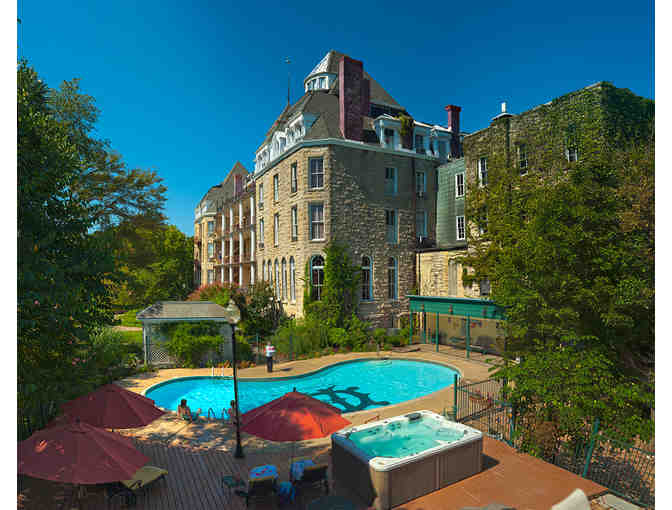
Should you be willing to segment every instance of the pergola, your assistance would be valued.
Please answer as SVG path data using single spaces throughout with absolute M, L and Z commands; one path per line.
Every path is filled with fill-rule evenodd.
M 166 340 L 161 336 L 157 326 L 163 323 L 172 322 L 186 322 L 209 321 L 221 323 L 220 334 L 224 340 L 223 346 L 224 356 L 228 358 L 232 355 L 232 330 L 231 325 L 237 324 L 240 320 L 240 312 L 231 299 L 229 305 L 225 308 L 211 301 L 160 301 L 139 312 L 136 317 L 142 324 L 143 332 L 144 363 L 158 366 L 171 364 L 174 362 L 163 346 Z
M 483 327 L 483 323 L 487 321 L 495 321 L 495 328 L 499 327 L 496 321 L 505 321 L 504 308 L 489 300 L 482 299 L 408 295 L 409 300 L 410 326 L 409 344 L 413 342 L 413 313 L 421 314 L 419 322 L 422 329 L 421 339 L 424 344 L 432 341 L 428 334 L 428 326 L 431 330 L 432 325 L 428 322 L 427 314 L 434 315 L 434 336 L 433 341 L 439 351 L 440 335 L 440 316 L 459 318 L 464 325 L 465 335 L 464 341 L 460 338 L 446 338 L 443 343 L 464 343 L 468 358 L 472 349 L 476 348 L 480 350 L 480 346 L 474 346 L 472 340 L 472 327 Z

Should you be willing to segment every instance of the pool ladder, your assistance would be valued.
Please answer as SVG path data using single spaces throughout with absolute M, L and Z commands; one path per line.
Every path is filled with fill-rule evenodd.
M 212 419 L 217 419 L 216 414 L 216 413 L 212 408 L 208 408 L 208 419 L 210 419 L 212 414 Z M 224 408 L 222 410 L 221 417 L 222 421 L 228 419 L 228 414 Z M 227 416 L 226 418 L 224 417 Z

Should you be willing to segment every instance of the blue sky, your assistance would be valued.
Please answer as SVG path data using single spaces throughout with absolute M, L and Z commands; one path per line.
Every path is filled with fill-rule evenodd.
M 336 49 L 364 62 L 364 68 L 419 121 L 446 124 L 445 104 L 462 106 L 461 128 L 469 132 L 486 127 L 505 100 L 511 113 L 518 113 L 558 96 L 605 79 L 645 97 L 654 98 L 653 3 L 615 1 L 515 2 L 513 7 L 501 6 L 502 2 L 436 2 L 420 3 L 312 2 L 236 3 L 234 8 L 220 2 L 152 0 L 118 0 L 114 2 L 62 0 L 58 2 L 21 2 L 18 7 L 18 55 L 27 58 L 50 87 L 56 87 L 61 81 L 79 77 L 83 91 L 95 97 L 102 114 L 98 126 L 99 136 L 109 139 L 131 167 L 156 169 L 168 188 L 166 211 L 168 221 L 192 236 L 194 207 L 210 186 L 221 182 L 237 159 L 252 171 L 254 152 L 286 102 L 287 70 L 284 58 L 290 56 L 292 102 L 300 97 L 303 78 L 329 49 Z

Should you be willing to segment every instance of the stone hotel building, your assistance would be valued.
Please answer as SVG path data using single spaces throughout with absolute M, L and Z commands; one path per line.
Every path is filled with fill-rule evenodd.
M 441 126 L 413 120 L 406 109 L 364 70 L 363 63 L 331 50 L 304 79 L 304 95 L 295 103 L 287 106 L 269 129 L 256 152 L 254 172 L 245 178 L 244 191 L 214 203 L 214 225 L 222 256 L 213 247 L 212 270 L 201 254 L 201 284 L 210 281 L 234 282 L 244 285 L 260 280 L 270 281 L 282 306 L 289 315 L 302 316 L 304 281 L 310 274 L 314 297 L 319 299 L 324 279 L 325 245 L 334 239 L 349 247 L 353 260 L 363 268 L 359 316 L 381 327 L 396 327 L 400 316 L 408 311 L 407 295 L 415 289 L 415 252 L 420 246 L 432 246 L 436 230 L 437 167 L 462 155 L 459 125 L 460 107 L 447 105 L 447 125 Z M 195 225 L 202 231 L 203 217 L 197 214 Z M 234 257 L 236 253 L 245 254 L 243 259 Z

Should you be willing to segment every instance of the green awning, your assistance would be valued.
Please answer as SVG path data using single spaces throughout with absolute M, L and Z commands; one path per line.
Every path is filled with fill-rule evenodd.
M 410 312 L 417 312 L 436 313 L 445 315 L 466 316 L 477 318 L 481 318 L 499 320 L 505 320 L 505 312 L 504 308 L 496 304 L 492 300 L 467 298 L 458 298 L 431 296 L 424 296 L 408 295 L 410 306 Z

